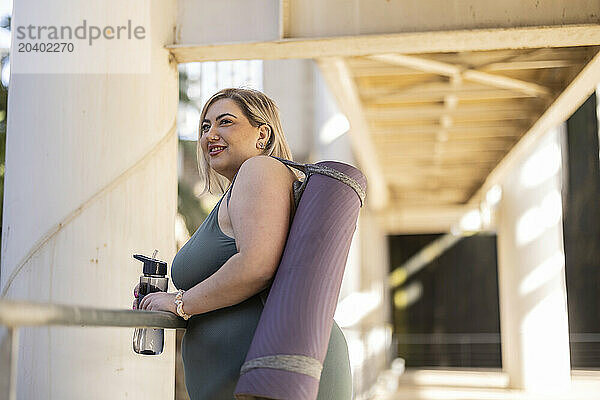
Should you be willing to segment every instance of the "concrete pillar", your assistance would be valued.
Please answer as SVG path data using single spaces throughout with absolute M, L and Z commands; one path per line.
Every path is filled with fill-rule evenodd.
M 516 161 L 502 183 L 502 198 L 498 208 L 498 263 L 503 369 L 509 374 L 510 387 L 531 392 L 555 392 L 568 389 L 570 382 L 570 364 L 565 275 L 565 258 L 563 245 L 561 187 L 562 183 L 562 142 L 564 138 L 564 124 L 542 137 L 533 150 L 525 157 Z
M 360 168 L 356 161 L 352 151 L 350 138 L 348 133 L 350 128 L 347 117 L 342 113 L 336 101 L 327 84 L 316 65 L 313 62 L 314 84 L 314 127 L 313 131 L 314 137 L 314 143 L 312 151 L 312 158 L 316 160 L 335 160 L 347 163 Z
M 295 161 L 300 162 L 309 162 L 308 157 L 313 144 L 313 105 L 314 101 L 313 84 L 313 65 L 312 61 L 304 59 L 290 59 L 286 60 L 263 60 L 263 91 L 274 100 L 279 107 L 282 124 L 284 130 Z
M 86 19 L 88 24 L 125 25 L 129 19 L 136 25 L 144 21 L 147 42 L 98 40 L 92 47 L 76 40 L 74 54 L 51 54 L 34 64 L 27 61 L 35 55 L 15 51 L 11 55 L 12 72 L 8 105 L 8 128 L 0 287 L 4 298 L 118 309 L 131 309 L 133 287 L 139 279 L 142 265 L 131 257 L 135 253 L 151 254 L 154 249 L 159 249 L 158 257 L 171 264 L 175 252 L 174 225 L 177 203 L 177 138 L 175 120 L 178 98 L 178 77 L 176 65 L 163 46 L 173 42 L 177 3 L 152 0 L 133 3 L 56 1 L 50 2 L 23 0 L 14 4 L 12 25 L 14 50 L 16 26 L 60 24 L 74 27 Z M 123 399 L 127 398 L 166 399 L 174 397 L 175 334 L 173 330 L 167 331 L 165 349 L 160 356 L 138 356 L 132 349 L 133 328 L 34 327 L 20 329 L 17 387 L 17 399 Z M 129 69 L 136 62 L 139 70 Z

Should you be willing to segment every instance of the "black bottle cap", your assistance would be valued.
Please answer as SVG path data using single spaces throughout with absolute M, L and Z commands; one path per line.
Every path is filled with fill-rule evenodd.
M 143 275 L 159 275 L 166 276 L 167 272 L 167 263 L 154 258 L 152 258 L 139 254 L 134 254 L 133 257 L 138 260 L 143 262 Z

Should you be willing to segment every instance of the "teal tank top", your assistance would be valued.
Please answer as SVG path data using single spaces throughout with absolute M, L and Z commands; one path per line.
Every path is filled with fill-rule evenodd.
M 239 377 L 240 370 L 250 346 L 263 309 L 263 300 L 268 292 L 268 288 L 239 303 L 202 314 L 194 315 L 188 320 L 187 328 L 182 340 L 182 354 L 186 387 L 191 400 L 234 400 L 233 393 Z M 201 225 L 174 257 L 171 268 L 171 279 L 176 288 L 187 290 L 206 279 L 218 270 L 229 258 L 238 252 L 234 238 L 223 233 L 218 224 L 218 209 L 225 195 L 229 193 L 236 177 Z M 352 383 L 347 344 L 341 329 L 334 321 L 332 331 L 319 386 L 319 394 L 317 400 L 350 400 L 352 396 Z
M 174 258 L 171 273 L 173 284 L 179 289 L 188 290 L 200 282 L 206 279 L 214 273 L 232 256 L 238 252 L 237 249 L 235 239 L 223 233 L 218 224 L 218 212 L 219 206 L 228 189 L 215 206 L 198 229 L 178 252 Z

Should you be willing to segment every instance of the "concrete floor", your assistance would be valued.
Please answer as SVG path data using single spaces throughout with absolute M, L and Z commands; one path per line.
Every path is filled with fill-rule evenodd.
M 501 370 L 485 369 L 476 370 L 470 369 L 409 369 L 399 376 L 390 369 L 379 376 L 378 384 L 374 386 L 369 394 L 355 400 L 543 400 L 600 400 L 600 371 L 572 371 L 572 386 L 570 391 L 561 393 L 532 394 L 508 388 L 508 377 Z

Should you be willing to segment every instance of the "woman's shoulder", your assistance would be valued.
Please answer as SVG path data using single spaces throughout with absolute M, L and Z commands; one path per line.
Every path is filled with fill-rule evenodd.
M 293 182 L 296 178 L 295 174 L 284 164 L 278 160 L 269 156 L 260 155 L 249 158 L 242 163 L 227 194 L 227 205 L 229 205 L 230 198 L 234 197 L 246 198 L 249 196 L 258 196 L 259 198 L 269 192 L 276 192 L 282 195 L 288 194 L 293 197 Z
M 259 155 L 250 158 L 243 162 L 238 173 L 239 178 L 235 179 L 259 179 L 264 182 L 274 183 L 279 182 L 287 184 L 296 179 L 296 176 L 290 168 L 282 162 L 277 159 L 267 155 Z
M 252 157 L 251 157 L 244 161 L 241 166 L 240 169 L 246 166 L 246 168 L 260 166 L 258 167 L 280 166 L 286 168 L 284 164 L 280 161 L 272 156 L 266 155 L 257 155 Z

